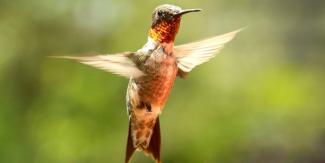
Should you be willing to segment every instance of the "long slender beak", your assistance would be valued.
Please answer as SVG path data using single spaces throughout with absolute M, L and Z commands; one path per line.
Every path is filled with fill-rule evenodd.
M 201 9 L 185 9 L 180 12 L 176 14 L 175 15 L 175 16 L 179 16 L 187 13 L 194 12 L 198 12 L 203 10 Z

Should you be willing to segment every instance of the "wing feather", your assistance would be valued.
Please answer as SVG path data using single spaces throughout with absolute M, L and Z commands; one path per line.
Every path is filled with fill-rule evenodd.
M 177 64 L 181 71 L 186 72 L 186 73 L 191 71 L 196 66 L 208 61 L 217 55 L 227 42 L 231 41 L 241 29 L 235 31 L 203 40 L 191 43 L 175 46 L 174 51 L 174 53 L 177 59 Z
M 137 68 L 136 64 L 130 59 L 130 55 L 134 54 L 131 52 L 127 52 L 125 53 L 118 54 L 112 55 L 105 55 L 87 56 L 83 56 L 79 57 L 75 56 L 54 56 L 55 58 L 59 58 L 75 60 L 81 63 L 92 66 L 99 69 L 129 78 L 131 77 L 133 78 L 137 78 L 145 74 L 141 71 L 141 70 Z

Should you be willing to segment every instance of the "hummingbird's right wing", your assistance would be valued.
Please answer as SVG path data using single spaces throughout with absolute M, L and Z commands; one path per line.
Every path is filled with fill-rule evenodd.
M 195 67 L 203 63 L 208 61 L 219 53 L 222 48 L 223 48 L 225 44 L 233 39 L 237 33 L 241 31 L 241 29 L 235 31 L 203 40 L 177 46 L 174 47 L 174 53 L 177 59 L 177 64 L 180 71 L 179 71 L 178 75 L 182 77 L 183 77 Z
M 144 74 L 136 65 L 131 59 L 134 53 L 132 52 L 126 52 L 124 53 L 112 55 L 106 55 L 86 56 L 77 57 L 75 56 L 53 56 L 56 58 L 70 59 L 75 60 L 81 63 L 95 67 L 99 69 L 129 78 L 131 77 L 133 78 L 137 78 L 143 75 L 145 75 Z

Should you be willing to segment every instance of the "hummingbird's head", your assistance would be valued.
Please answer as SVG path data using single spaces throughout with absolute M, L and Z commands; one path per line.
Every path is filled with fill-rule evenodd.
M 162 43 L 168 43 L 173 42 L 177 33 L 179 28 L 182 15 L 187 14 L 185 13 L 196 12 L 201 11 L 201 9 L 181 9 L 180 7 L 172 5 L 166 4 L 156 7 L 156 8 L 153 13 L 152 18 L 152 23 L 151 27 L 149 31 L 149 37 L 156 41 L 158 41 Z

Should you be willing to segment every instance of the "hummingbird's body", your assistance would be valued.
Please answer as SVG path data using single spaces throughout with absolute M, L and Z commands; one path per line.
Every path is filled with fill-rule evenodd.
M 240 30 L 200 41 L 174 47 L 174 41 L 179 28 L 182 15 L 186 13 L 200 11 L 200 9 L 194 9 L 184 10 L 179 7 L 171 5 L 161 5 L 156 8 L 153 14 L 152 23 L 148 33 L 148 41 L 143 47 L 136 52 L 128 52 L 112 55 L 102 55 L 87 57 L 62 57 L 60 58 L 74 59 L 86 64 L 129 78 L 129 82 L 126 95 L 127 107 L 129 118 L 129 126 L 127 146 L 125 162 L 128 163 L 132 155 L 136 149 L 144 151 L 153 157 L 157 163 L 160 163 L 160 131 L 159 116 L 163 109 L 175 80 L 177 76 L 183 77 L 196 66 L 209 60 L 228 42 L 232 39 Z
M 173 55 L 174 40 L 179 28 L 181 17 L 176 17 L 178 18 L 167 20 L 159 20 L 159 18 L 154 21 L 148 33 L 148 40 L 144 47 L 138 50 L 135 54 L 136 58 L 142 58 L 140 59 L 135 59 L 137 64 L 141 71 L 147 74 L 137 79 L 130 79 L 127 94 L 127 106 L 130 119 L 129 131 L 126 158 L 127 163 L 136 148 L 142 150 L 152 155 L 159 163 L 160 157 L 160 135 L 159 116 L 166 102 L 177 75 L 178 68 L 175 55 Z M 167 11 L 163 11 L 156 9 L 163 14 L 168 14 Z M 155 11 L 153 17 L 158 16 L 158 11 Z
M 150 54 L 148 58 L 141 64 L 141 69 L 146 75 L 136 79 L 131 78 L 129 82 L 127 93 L 127 106 L 130 118 L 131 130 L 131 135 L 134 147 L 144 149 L 148 147 L 154 125 L 155 125 L 156 119 L 162 110 L 165 103 L 168 97 L 172 87 L 177 74 L 177 66 L 175 57 L 165 52 L 163 47 L 159 47 L 149 52 L 154 54 Z

